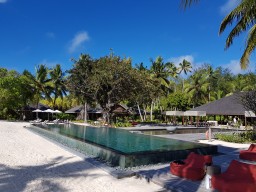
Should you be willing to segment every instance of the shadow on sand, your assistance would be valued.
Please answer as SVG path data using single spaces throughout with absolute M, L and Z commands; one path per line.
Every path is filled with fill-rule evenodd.
M 5 166 L 7 165 L 0 164 L 0 191 L 19 192 L 25 190 L 28 185 L 31 185 L 29 190 L 34 191 L 60 191 L 64 192 L 69 190 L 64 188 L 55 180 L 61 178 L 91 177 L 89 179 L 94 179 L 101 176 L 97 174 L 92 174 L 86 171 L 94 169 L 96 167 L 84 161 L 81 161 L 69 163 L 64 163 L 65 160 L 66 162 L 69 158 L 58 157 L 54 159 L 53 158 L 52 162 L 40 165 L 30 166 L 21 166 L 16 168 L 12 168 Z

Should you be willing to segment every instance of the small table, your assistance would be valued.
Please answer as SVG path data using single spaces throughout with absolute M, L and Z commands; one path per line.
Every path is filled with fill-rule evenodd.
M 218 165 L 210 165 L 212 166 L 207 166 L 206 173 L 207 175 L 211 175 L 211 176 L 216 174 L 220 174 L 221 172 L 221 167 Z
M 206 175 L 205 184 L 207 189 L 209 189 L 213 186 L 211 186 L 211 181 L 212 175 L 219 174 L 221 173 L 221 167 L 218 165 L 210 165 L 212 166 L 207 166 L 206 171 Z

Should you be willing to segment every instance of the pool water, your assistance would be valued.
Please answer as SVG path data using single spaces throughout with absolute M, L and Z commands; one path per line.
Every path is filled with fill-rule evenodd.
M 115 165 L 118 165 L 124 167 L 135 166 L 145 164 L 149 164 L 172 160 L 176 158 L 184 158 L 191 151 L 196 151 L 205 154 L 216 153 L 218 148 L 204 144 L 183 141 L 158 137 L 151 135 L 147 135 L 128 132 L 130 131 L 115 128 L 82 126 L 73 124 L 41 124 L 31 128 L 41 133 L 45 130 L 43 134 L 46 134 L 54 139 L 60 135 L 65 136 L 65 139 L 61 138 L 62 142 L 67 142 L 67 137 L 72 139 L 72 146 L 79 146 L 79 150 L 84 150 L 94 155 L 99 156 Z
M 95 128 L 95 127 L 84 126 L 72 124 L 60 124 L 56 125 L 54 124 L 50 124 L 46 126 L 48 127 L 42 126 L 42 128 L 47 128 L 52 131 L 60 133 L 60 134 L 79 139 L 83 141 L 87 141 L 96 144 L 109 148 L 116 151 L 119 151 L 126 154 L 132 153 L 153 151 L 180 150 L 189 149 L 199 147 L 202 145 L 198 143 L 186 142 L 178 140 L 162 138 L 149 135 L 138 134 L 129 132 L 125 130 L 114 128 L 99 127 Z

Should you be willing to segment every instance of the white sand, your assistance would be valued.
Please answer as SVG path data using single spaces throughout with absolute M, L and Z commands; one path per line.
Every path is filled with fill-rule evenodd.
M 0 121 L 0 191 L 20 192 L 21 191 L 59 191 L 63 192 L 70 191 L 103 192 L 129 192 L 149 192 L 164 191 L 161 187 L 153 183 L 147 183 L 145 179 L 127 178 L 118 180 L 107 173 L 103 170 L 87 162 L 82 158 L 39 136 L 22 127 L 28 123 L 17 123 Z

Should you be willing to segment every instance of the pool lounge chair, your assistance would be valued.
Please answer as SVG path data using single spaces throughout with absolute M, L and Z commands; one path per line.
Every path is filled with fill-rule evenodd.
M 42 121 L 42 119 L 39 119 L 38 117 L 38 119 L 30 121 L 28 121 L 32 124 L 37 123 L 41 123 Z
M 251 144 L 249 148 L 246 150 L 241 150 L 239 153 L 239 158 L 244 160 L 255 161 L 256 161 L 256 144 Z
M 256 190 L 256 165 L 244 163 L 234 160 L 233 159 L 228 168 L 224 173 L 216 175 L 213 175 L 211 181 L 213 189 L 223 192 L 255 192 Z
M 192 180 L 201 180 L 204 178 L 205 174 L 205 166 L 207 165 L 211 165 L 212 163 L 212 156 L 210 155 L 202 155 L 191 152 L 188 156 L 184 161 L 175 161 L 171 162 L 170 167 L 170 172 L 174 175 L 184 178 Z

